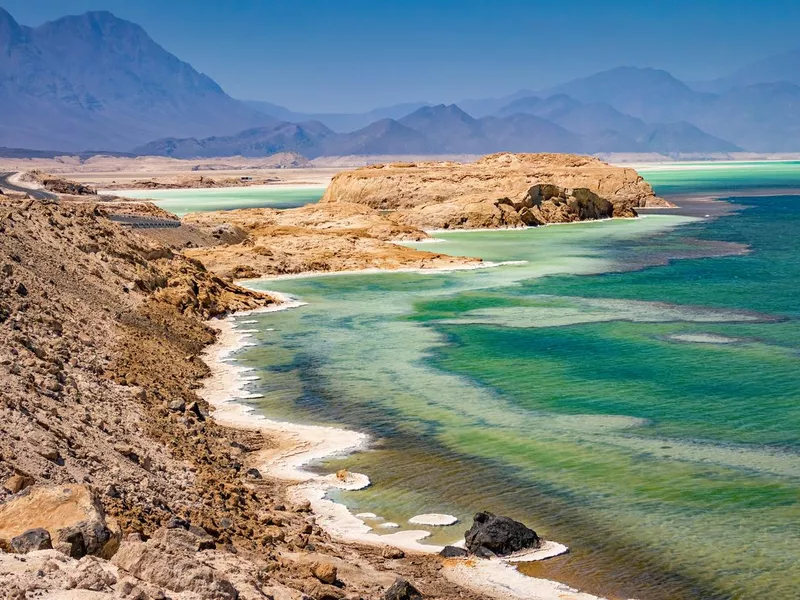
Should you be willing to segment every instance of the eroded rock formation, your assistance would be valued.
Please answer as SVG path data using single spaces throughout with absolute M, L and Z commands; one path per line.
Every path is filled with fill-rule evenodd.
M 238 242 L 183 250 L 186 255 L 200 260 L 217 274 L 238 279 L 280 274 L 345 271 L 369 268 L 397 269 L 402 268 L 438 268 L 479 264 L 480 260 L 419 251 L 392 242 L 400 240 L 425 240 L 429 236 L 413 225 L 394 222 L 368 206 L 350 203 L 320 204 L 290 210 L 250 209 L 187 215 L 183 221 L 205 232 L 216 232 L 224 223 L 240 232 Z
M 396 163 L 364 167 L 336 174 L 321 200 L 322 204 L 344 202 L 362 204 L 381 210 L 394 211 L 391 218 L 399 223 L 425 228 L 515 227 L 599 218 L 636 216 L 636 208 L 671 206 L 668 202 L 656 196 L 649 184 L 633 169 L 613 166 L 591 157 L 563 154 L 519 154 L 502 153 L 487 156 L 473 163 L 438 162 Z

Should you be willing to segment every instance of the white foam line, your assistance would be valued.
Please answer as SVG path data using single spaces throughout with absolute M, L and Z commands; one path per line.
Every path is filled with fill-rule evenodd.
M 445 559 L 442 571 L 445 577 L 455 583 L 491 597 L 513 600 L 521 599 L 552 600 L 601 600 L 599 597 L 581 592 L 561 583 L 545 579 L 531 577 L 523 574 L 505 560 L 498 559 L 484 560 L 472 558 L 468 559 Z M 541 557 L 546 558 L 548 553 L 546 550 Z M 551 551 L 556 552 L 558 548 Z
M 434 526 L 449 526 L 458 522 L 457 517 L 445 514 L 430 513 L 426 514 L 421 514 L 410 518 L 408 522 L 412 524 Z
M 458 234 L 476 232 L 516 232 L 530 230 L 535 230 L 543 228 L 555 226 L 574 225 L 601 223 L 609 223 L 624 220 L 639 220 L 642 216 L 634 217 L 617 217 L 597 219 L 591 219 L 557 223 L 549 223 L 533 226 L 485 228 L 440 229 L 424 229 L 425 233 L 430 235 L 443 234 Z M 422 242 L 412 242 L 415 243 L 424 243 Z
M 424 530 L 408 530 L 380 535 L 343 505 L 326 498 L 330 489 L 358 490 L 370 485 L 368 476 L 356 473 L 317 475 L 303 468 L 319 460 L 336 456 L 346 456 L 366 447 L 370 440 L 366 434 L 333 427 L 302 425 L 268 419 L 235 400 L 248 393 L 243 389 L 248 383 L 241 374 L 254 369 L 229 363 L 232 354 L 245 345 L 241 332 L 236 331 L 234 317 L 208 322 L 221 330 L 216 343 L 206 349 L 203 354 L 211 372 L 199 394 L 213 407 L 212 417 L 221 424 L 242 429 L 257 428 L 279 440 L 277 447 L 267 450 L 264 456 L 266 462 L 260 470 L 270 476 L 295 483 L 287 492 L 292 502 L 309 501 L 319 524 L 332 536 L 346 542 L 364 543 L 377 546 L 390 545 L 407 551 L 431 554 L 440 552 L 443 546 L 421 543 L 432 534 Z M 598 600 L 597 597 L 579 593 L 559 583 L 547 580 L 531 578 L 521 574 L 504 559 L 490 560 L 472 559 L 468 561 L 445 561 L 445 575 L 460 585 L 497 598 L 527 598 L 543 600 Z M 280 311 L 299 307 L 305 304 L 283 295 L 269 292 L 284 303 L 238 314 L 243 315 Z M 525 560 L 539 560 L 555 554 L 544 552 L 526 554 Z M 386 522 L 378 526 L 382 529 L 399 527 L 396 523 Z M 566 547 L 556 543 L 557 554 L 566 551 Z M 577 594 L 565 597 L 565 592 Z

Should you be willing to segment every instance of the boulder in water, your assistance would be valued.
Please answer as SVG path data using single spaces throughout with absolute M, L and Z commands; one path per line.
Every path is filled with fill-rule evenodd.
M 541 541 L 536 532 L 519 522 L 508 517 L 498 516 L 488 512 L 479 512 L 474 517 L 474 523 L 465 535 L 466 548 L 471 553 L 481 557 L 489 557 L 493 555 L 506 556 L 525 549 L 536 548 L 540 547 Z

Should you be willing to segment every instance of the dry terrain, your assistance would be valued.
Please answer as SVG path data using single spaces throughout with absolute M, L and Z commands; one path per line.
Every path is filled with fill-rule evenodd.
M 477 598 L 438 577 L 439 559 L 405 558 L 402 552 L 340 546 L 316 525 L 306 506 L 292 506 L 283 500 L 283 487 L 251 470 L 258 456 L 271 442 L 259 433 L 222 428 L 209 418 L 207 405 L 194 393 L 209 369 L 198 357 L 215 336 L 204 320 L 231 311 L 268 305 L 274 301 L 268 296 L 242 289 L 213 276 L 199 262 L 108 221 L 103 206 L 87 202 L 48 203 L 0 197 L 0 492 L 0 546 L 26 555 L 0 553 L 0 588 L 7 598 L 211 598 L 378 598 L 401 575 L 411 579 L 427 598 Z
M 670 203 L 656 196 L 649 184 L 633 169 L 613 166 L 592 157 L 564 154 L 518 154 L 503 153 L 486 156 L 472 163 L 442 162 L 406 162 L 370 166 L 340 173 L 334 177 L 321 200 L 320 205 L 344 202 L 362 204 L 377 209 L 394 211 L 390 218 L 399 223 L 429 229 L 453 229 L 517 227 L 603 218 L 636 216 L 636 208 L 671 207 Z

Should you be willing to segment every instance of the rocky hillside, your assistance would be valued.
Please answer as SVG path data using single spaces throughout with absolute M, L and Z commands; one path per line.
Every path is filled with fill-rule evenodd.
M 281 484 L 262 478 L 254 466 L 271 442 L 256 431 L 229 430 L 216 424 L 195 392 L 208 369 L 198 356 L 216 335 L 203 321 L 229 311 L 261 307 L 272 302 L 270 297 L 232 285 L 206 271 L 202 264 L 114 224 L 104 216 L 104 206 L 85 200 L 49 204 L 0 197 L 0 589 L 5 597 L 20 599 L 32 597 L 222 599 L 378 598 L 402 573 L 433 598 L 477 598 L 440 580 L 435 561 L 405 560 L 398 550 L 360 552 L 334 543 L 316 524 L 307 507 L 285 504 Z
M 395 211 L 391 218 L 399 223 L 425 228 L 514 227 L 600 218 L 636 216 L 636 208 L 670 206 L 668 202 L 656 196 L 651 187 L 632 169 L 612 166 L 592 157 L 558 154 L 504 154 L 487 156 L 473 163 L 436 162 L 398 163 L 365 167 L 341 173 L 334 177 L 321 201 L 321 205 L 342 202 L 362 204 L 378 209 Z

